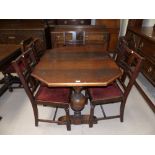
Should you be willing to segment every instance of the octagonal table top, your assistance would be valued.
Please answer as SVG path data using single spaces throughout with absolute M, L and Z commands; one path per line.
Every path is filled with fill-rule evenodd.
M 122 70 L 120 69 L 112 58 L 110 58 L 106 51 L 103 51 L 103 49 L 99 47 L 91 46 L 93 47 L 66 47 L 51 49 L 47 50 L 44 55 L 39 62 L 35 67 L 31 75 L 43 83 L 44 83 L 50 87 L 61 87 L 66 86 L 70 87 L 79 86 L 106 86 L 114 81 L 119 77 L 122 75 Z

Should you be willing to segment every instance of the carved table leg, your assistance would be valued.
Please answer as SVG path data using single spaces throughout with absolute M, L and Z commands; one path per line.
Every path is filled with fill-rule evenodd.
M 89 116 L 91 115 L 81 115 L 81 111 L 82 111 L 87 101 L 87 98 L 81 93 L 82 89 L 82 87 L 74 87 L 74 90 L 72 95 L 71 96 L 71 104 L 70 104 L 72 109 L 74 110 L 74 115 L 72 115 L 70 116 L 71 124 L 77 124 L 75 125 L 82 124 L 89 124 Z M 59 121 L 63 121 L 62 122 L 63 125 L 66 121 L 66 118 L 67 117 L 63 116 L 59 118 Z M 94 120 L 94 123 L 97 123 L 97 121 L 94 117 L 95 122 Z M 61 124 L 60 122 L 59 124 Z

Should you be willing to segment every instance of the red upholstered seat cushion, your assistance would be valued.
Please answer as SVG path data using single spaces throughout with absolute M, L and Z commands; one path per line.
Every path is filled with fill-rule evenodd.
M 57 87 L 51 88 L 43 86 L 41 86 L 35 96 L 36 101 L 45 102 L 53 103 L 57 103 L 68 104 L 69 102 L 70 93 L 70 89 L 68 88 L 59 88 Z
M 92 99 L 92 101 L 101 101 L 114 99 L 119 98 L 123 96 L 123 94 L 121 90 L 117 84 L 115 83 L 106 87 L 93 87 L 88 89 L 91 97 Z

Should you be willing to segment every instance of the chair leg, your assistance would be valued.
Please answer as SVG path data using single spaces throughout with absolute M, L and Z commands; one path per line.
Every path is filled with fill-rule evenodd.
M 34 114 L 35 122 L 35 126 L 38 126 L 38 109 L 36 105 L 32 105 Z
M 38 119 L 35 118 L 35 126 L 38 127 Z
M 11 80 L 12 77 L 10 73 L 6 74 L 8 73 L 3 73 L 4 77 L 4 81 L 8 88 L 9 92 L 13 92 L 12 83 L 12 78 Z
M 86 87 L 85 94 L 86 100 L 87 98 L 86 104 L 88 104 L 88 102 L 89 96 L 88 91 Z
M 95 106 L 91 104 L 90 114 L 89 121 L 89 126 L 90 128 L 93 127 L 93 123 L 94 111 Z
M 13 89 L 10 85 L 9 88 L 9 92 L 13 92 Z
M 37 128 L 38 124 L 38 113 L 36 113 L 35 116 L 35 125 Z
M 122 123 L 124 119 L 124 115 L 125 103 L 126 102 L 122 101 L 120 107 L 120 120 Z
M 66 116 L 66 122 L 67 130 L 70 131 L 71 129 L 71 123 L 70 118 L 69 109 L 67 108 L 65 108 Z

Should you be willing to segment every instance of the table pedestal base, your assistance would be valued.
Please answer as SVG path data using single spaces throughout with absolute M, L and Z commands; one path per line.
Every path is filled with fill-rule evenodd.
M 89 119 L 90 115 L 82 115 L 79 117 L 74 116 L 76 115 L 70 115 L 71 124 L 77 125 L 82 124 L 89 124 Z M 66 116 L 63 116 L 59 118 L 59 119 L 57 120 L 62 122 L 58 123 L 58 125 L 62 125 L 66 124 Z M 94 124 L 97 124 L 97 120 L 95 116 L 94 117 Z

